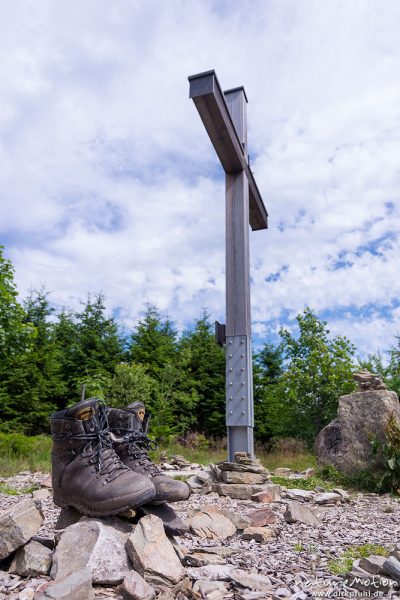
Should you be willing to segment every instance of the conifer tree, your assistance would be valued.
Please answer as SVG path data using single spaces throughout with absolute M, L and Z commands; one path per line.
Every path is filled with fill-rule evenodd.
M 197 395 L 196 422 L 196 429 L 208 436 L 220 436 L 226 434 L 225 417 L 225 352 L 215 341 L 213 328 L 208 313 L 204 310 L 201 318 L 196 321 L 193 329 L 185 332 L 181 342 L 181 348 L 191 352 L 187 367 L 188 379 L 193 390 Z

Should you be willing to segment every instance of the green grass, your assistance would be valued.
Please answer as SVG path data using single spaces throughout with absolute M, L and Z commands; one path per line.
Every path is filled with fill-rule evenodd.
M 330 491 L 335 487 L 336 487 L 334 483 L 321 478 L 317 476 L 313 476 L 306 478 L 296 479 L 292 479 L 283 477 L 275 476 L 271 476 L 272 482 L 283 486 L 289 489 L 314 490 L 315 487 L 318 486 L 322 487 L 328 491 Z
M 10 434 L 0 433 L 0 476 L 4 477 L 13 475 L 22 471 L 38 471 L 49 472 L 51 468 L 50 452 L 52 443 L 50 436 L 43 435 L 28 437 L 21 434 Z M 161 451 L 166 451 L 169 458 L 176 453 L 182 455 L 191 462 L 205 465 L 211 463 L 217 463 L 227 459 L 226 449 L 222 448 L 215 449 L 209 448 L 194 448 L 186 447 L 178 443 L 173 443 L 161 446 L 151 453 L 153 460 L 158 461 Z M 272 471 L 278 467 L 287 467 L 297 471 L 316 465 L 315 455 L 305 453 L 295 454 L 267 453 L 261 449 L 257 449 L 257 456 L 265 467 Z
M 22 471 L 30 471 L 34 472 L 38 471 L 49 472 L 51 467 L 50 455 L 51 449 L 51 437 L 43 435 L 28 437 L 21 434 L 8 434 L 0 433 L 0 476 L 5 477 L 13 475 Z
M 280 467 L 286 467 L 299 472 L 311 467 L 316 467 L 317 462 L 315 454 L 304 452 L 293 454 L 292 453 L 288 454 L 280 452 L 274 453 L 268 453 L 262 450 L 257 450 L 256 454 L 263 464 L 268 470 L 272 471 Z
M 316 484 L 329 490 L 335 487 L 340 487 L 370 491 L 376 491 L 376 477 L 370 473 L 361 473 L 356 476 L 349 477 L 340 473 L 331 467 L 317 468 L 315 455 L 302 451 L 283 452 L 279 450 L 268 454 L 263 448 L 258 448 L 255 453 L 264 466 L 271 471 L 279 467 L 286 467 L 298 471 L 302 471 L 309 467 L 315 467 L 315 476 L 305 479 L 292 479 L 277 477 L 272 478 L 274 482 L 279 483 L 289 488 L 315 489 Z M 22 471 L 41 472 L 51 472 L 51 461 L 50 457 L 52 442 L 50 436 L 42 435 L 29 437 L 16 433 L 10 434 L 0 433 L 0 476 L 4 477 L 11 476 Z M 223 447 L 217 448 L 196 448 L 186 447 L 178 443 L 171 443 L 167 445 L 161 446 L 151 453 L 151 458 L 157 462 L 161 451 L 166 451 L 169 458 L 176 453 L 182 455 L 190 462 L 205 465 L 226 460 L 226 451 Z
M 33 485 L 21 488 L 14 488 L 9 486 L 5 484 L 0 484 L 0 493 L 13 496 L 17 496 L 19 495 L 31 493 L 36 490 L 40 488 L 40 486 L 38 485 Z
M 222 449 L 198 448 L 194 448 L 186 447 L 178 443 L 171 443 L 167 445 L 161 445 L 154 451 L 150 453 L 152 460 L 158 462 L 161 451 L 166 451 L 169 458 L 173 455 L 182 455 L 186 459 L 192 463 L 197 463 L 205 465 L 209 464 L 210 462 L 217 463 L 226 460 L 226 450 Z
M 356 559 L 373 555 L 388 556 L 390 554 L 389 550 L 382 546 L 368 543 L 360 546 L 353 546 L 346 549 L 341 556 L 328 562 L 328 566 L 331 572 L 336 575 L 344 575 L 351 571 L 353 563 Z

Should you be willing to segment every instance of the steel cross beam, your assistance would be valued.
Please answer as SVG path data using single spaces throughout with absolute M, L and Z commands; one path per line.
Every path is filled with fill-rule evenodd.
M 254 456 L 253 430 L 254 426 L 250 293 L 249 222 L 253 231 L 268 228 L 268 215 L 248 162 L 247 153 L 247 98 L 243 86 L 222 92 L 214 70 L 189 77 L 190 87 L 189 97 L 193 100 L 226 174 L 226 419 L 228 443 L 228 460 L 232 461 L 236 451 L 245 451 Z

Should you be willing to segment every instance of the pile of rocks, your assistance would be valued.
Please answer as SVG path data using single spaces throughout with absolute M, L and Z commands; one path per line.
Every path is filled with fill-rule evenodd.
M 269 478 L 270 472 L 262 466 L 259 460 L 252 458 L 244 452 L 236 452 L 233 462 L 226 461 L 222 462 L 217 465 L 210 465 L 212 477 L 213 481 L 203 488 L 203 493 L 209 491 L 214 492 L 222 496 L 227 496 L 231 498 L 244 500 L 253 499 L 259 494 L 271 501 L 278 500 L 280 497 L 281 489 L 279 485 L 273 484 Z
M 280 488 L 280 494 L 257 493 L 250 499 L 236 499 L 211 491 L 209 485 L 273 485 L 269 484 L 229 484 L 222 481 L 224 469 L 218 469 L 221 482 L 212 481 L 212 471 L 202 471 L 204 494 L 193 494 L 188 501 L 174 504 L 176 512 L 166 505 L 141 507 L 122 516 L 103 519 L 83 517 L 78 511 L 60 510 L 52 503 L 51 490 L 45 487 L 21 497 L 0 495 L 0 594 L 0 600 L 154 600 L 302 600 L 319 597 L 366 597 L 380 590 L 380 596 L 400 600 L 397 590 L 400 582 L 400 546 L 394 546 L 398 539 L 400 506 L 398 499 L 370 494 L 352 494 L 340 489 L 328 491 L 320 487 L 310 490 Z M 346 549 L 365 543 L 381 545 L 390 550 L 390 558 L 372 557 L 355 561 L 346 575 L 333 575 L 329 563 L 341 557 Z M 39 477 L 20 474 L 15 480 L 25 489 Z M 299 474 L 284 472 L 295 480 Z M 5 485 L 14 486 L 14 480 L 6 480 Z M 42 485 L 49 481 L 41 476 Z
M 196 470 L 201 469 L 201 465 L 197 463 L 192 463 L 186 459 L 181 455 L 172 455 L 171 458 L 168 458 L 167 453 L 163 451 L 160 457 L 160 465 L 161 470 L 168 471 L 185 471 Z

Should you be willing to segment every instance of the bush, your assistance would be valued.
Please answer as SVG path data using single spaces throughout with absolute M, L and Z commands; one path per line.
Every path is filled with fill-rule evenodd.
M 400 426 L 395 416 L 391 415 L 386 426 L 385 431 L 386 442 L 382 444 L 377 438 L 371 439 L 374 454 L 381 454 L 384 472 L 378 483 L 378 491 L 385 492 L 400 493 Z

